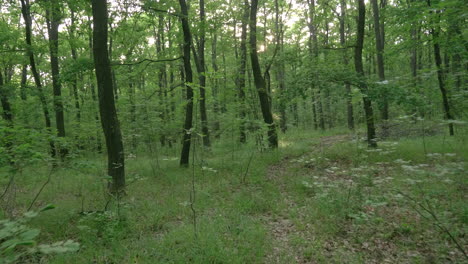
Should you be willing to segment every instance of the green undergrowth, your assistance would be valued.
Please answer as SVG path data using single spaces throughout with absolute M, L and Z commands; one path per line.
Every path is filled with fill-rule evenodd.
M 40 255 L 30 259 L 32 264 L 39 259 L 43 263 L 259 263 L 280 262 L 355 263 L 388 261 L 395 263 L 461 262 L 465 259 L 453 240 L 464 247 L 468 213 L 465 202 L 468 149 L 467 141 L 459 137 L 453 138 L 434 136 L 423 138 L 410 138 L 380 142 L 378 149 L 368 150 L 361 138 L 338 129 L 324 134 L 297 130 L 281 136 L 279 151 L 266 151 L 253 144 L 244 146 L 226 139 L 205 152 L 198 142 L 192 150 L 195 154 L 194 165 L 186 169 L 179 168 L 177 150 L 129 151 L 126 164 L 127 180 L 127 194 L 119 199 L 110 199 L 106 194 L 105 160 L 103 156 L 91 155 L 69 161 L 55 169 L 37 164 L 15 175 L 14 195 L 6 195 L 2 204 L 2 214 L 6 217 L 14 217 L 24 212 L 46 180 L 51 178 L 32 208 L 37 208 L 52 203 L 57 209 L 45 212 L 31 221 L 30 225 L 41 230 L 38 240 L 44 242 L 72 240 L 81 243 L 79 252 L 56 255 Z M 3 170 L 2 185 L 7 185 L 9 174 Z M 287 228 L 272 222 L 286 218 Z M 281 258 L 270 257 L 276 254 Z

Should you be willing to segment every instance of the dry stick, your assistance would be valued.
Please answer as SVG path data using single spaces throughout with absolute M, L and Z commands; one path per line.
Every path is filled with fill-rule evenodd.
M 53 165 L 49 173 L 48 177 L 46 181 L 42 186 L 39 191 L 34 198 L 27 210 L 28 211 L 30 211 L 35 202 L 39 196 L 42 192 L 46 185 L 50 182 L 51 178 L 52 175 L 55 170 Z
M 169 62 L 179 60 L 183 58 L 183 56 L 180 56 L 175 58 L 161 59 L 157 60 L 149 59 L 147 58 L 140 61 L 135 62 L 131 63 L 117 63 L 110 65 L 113 66 L 129 66 L 136 65 L 140 64 L 144 62 L 153 63 L 165 62 Z
M 253 156 L 255 152 L 252 152 L 252 153 L 249 159 L 246 170 L 242 179 L 242 183 L 245 183 L 246 179 L 250 166 L 251 162 L 253 158 Z
M 195 178 L 195 166 L 196 146 L 196 142 L 192 142 L 191 147 L 192 145 L 192 173 L 191 182 L 190 203 L 190 207 L 192 212 L 194 233 L 195 238 L 198 238 L 197 229 L 197 215 L 194 206 L 196 199 Z M 198 105 L 199 101 L 197 99 L 195 106 L 195 120 L 197 120 Z M 197 126 L 197 122 L 195 122 L 194 131 L 196 131 Z M 203 170 L 202 168 L 202 172 L 203 174 Z
M 12 174 L 10 178 L 9 182 L 5 189 L 3 193 L 0 197 L 0 200 L 3 200 L 4 197 L 12 184 L 14 180 L 15 174 Z
M 429 201 L 425 198 L 423 198 L 426 203 L 428 207 L 425 206 L 412 197 L 400 191 L 396 191 L 400 194 L 408 199 L 412 201 L 416 204 L 422 209 L 431 215 L 431 216 L 435 221 L 434 225 L 436 226 L 448 235 L 451 239 L 456 245 L 458 249 L 462 252 L 464 256 L 468 259 L 468 255 L 467 254 L 459 243 L 458 241 L 451 233 L 441 222 L 433 211 L 430 207 Z M 428 220 L 431 220 L 421 212 L 416 207 L 412 206 L 419 215 Z

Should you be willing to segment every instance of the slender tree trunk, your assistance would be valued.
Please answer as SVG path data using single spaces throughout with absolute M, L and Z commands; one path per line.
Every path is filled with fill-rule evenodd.
M 363 102 L 366 122 L 367 130 L 367 141 L 369 147 L 377 147 L 376 136 L 374 122 L 374 116 L 371 101 L 369 97 L 369 93 L 367 83 L 365 77 L 362 60 L 362 54 L 364 39 L 365 15 L 365 7 L 364 0 L 358 0 L 358 13 L 357 34 L 357 38 L 354 57 L 354 61 L 355 67 L 357 74 L 361 80 L 359 86 L 363 95 Z
M 239 139 L 240 143 L 246 143 L 245 121 L 246 115 L 245 89 L 246 83 L 245 76 L 246 72 L 247 52 L 247 25 L 249 18 L 249 7 L 248 0 L 244 0 L 244 11 L 241 27 L 240 53 L 240 60 L 237 79 L 237 85 L 239 100 L 239 113 L 241 121 L 239 127 L 240 135 Z
M 317 101 L 314 89 L 311 90 L 312 102 L 312 113 L 314 128 L 314 130 L 317 130 L 318 128 L 317 111 Z
M 191 86 L 193 81 L 193 76 L 190 59 L 191 45 L 192 39 L 188 19 L 188 9 L 185 0 L 179 0 L 182 15 L 180 18 L 182 24 L 182 28 L 184 37 L 183 41 L 184 67 L 185 74 L 184 75 L 186 91 L 186 98 L 187 102 L 185 112 L 184 130 L 182 152 L 181 150 L 180 166 L 184 167 L 188 167 L 189 163 L 189 158 L 191 142 L 191 138 L 193 117 L 193 91 Z
M 219 113 L 218 91 L 219 87 L 219 81 L 218 76 L 219 68 L 217 64 L 217 37 L 216 28 L 214 34 L 213 32 L 212 41 L 212 55 L 211 57 L 213 70 L 214 74 L 212 91 L 213 101 L 213 110 L 215 117 L 214 119 L 213 130 L 215 133 L 215 138 L 219 138 L 220 123 L 217 117 L 216 117 Z
M 381 116 L 384 123 L 383 126 L 383 134 L 386 135 L 387 133 L 387 122 L 389 118 L 389 108 L 387 94 L 387 86 L 383 83 L 385 80 L 384 54 L 384 36 L 382 31 L 383 27 L 383 23 L 381 20 L 379 6 L 377 0 L 371 0 L 371 3 L 373 11 L 374 27 L 375 39 L 377 55 L 377 69 L 379 80 L 382 84 L 381 85 L 383 88 L 382 98 L 383 104 L 381 110 Z
M 432 28 L 431 33 L 433 37 L 434 54 L 435 62 L 437 69 L 437 75 L 439 87 L 442 97 L 445 119 L 449 121 L 449 134 L 452 136 L 454 135 L 454 130 L 453 123 L 450 122 L 453 119 L 448 98 L 448 95 L 445 83 L 445 76 L 442 64 L 442 60 L 441 55 L 440 46 L 438 42 L 439 40 L 439 32 Z
M 21 80 L 20 87 L 20 96 L 21 100 L 25 101 L 27 98 L 26 86 L 27 84 L 27 64 L 24 64 L 22 68 Z
M 286 103 L 286 98 L 285 69 L 285 65 L 282 56 L 283 56 L 284 46 L 283 22 L 280 18 L 279 0 L 275 0 L 275 29 L 276 33 L 275 36 L 276 48 L 278 53 L 277 56 L 281 58 L 277 62 L 277 66 L 276 75 L 278 83 L 278 89 L 279 93 L 278 104 L 280 115 L 280 128 L 283 133 L 285 133 L 287 129 Z
M 50 7 L 46 11 L 46 16 L 49 39 L 50 58 L 50 62 L 52 75 L 52 80 L 54 99 L 54 106 L 56 123 L 57 133 L 58 138 L 65 138 L 65 125 L 63 105 L 63 101 L 61 91 L 62 84 L 61 86 L 60 76 L 58 54 L 59 41 L 58 39 L 59 33 L 58 31 L 60 23 L 60 8 L 59 4 L 57 0 L 49 0 Z M 59 144 L 58 149 L 61 158 L 63 159 L 66 155 L 68 151 L 65 147 Z
M 5 83 L 3 76 L 0 70 L 0 101 L 2 108 L 2 116 L 6 123 L 7 128 L 12 129 L 13 127 L 13 114 L 11 106 L 9 99 L 10 95 Z M 13 143 L 11 137 L 13 131 L 6 130 L 5 135 L 5 148 L 8 155 L 9 164 L 14 165 L 14 160 L 12 150 Z
M 318 45 L 317 30 L 315 22 L 315 0 L 309 0 L 307 1 L 309 9 L 307 13 L 308 17 L 309 39 L 309 50 L 310 54 L 314 59 L 317 63 L 319 54 Z M 317 84 L 311 79 L 312 83 L 311 87 L 312 89 L 313 111 L 314 121 L 314 125 L 315 129 L 319 128 L 323 131 L 325 128 L 325 123 L 323 114 L 323 110 L 320 87 L 316 88 Z
M 34 54 L 32 50 L 32 21 L 30 11 L 30 7 L 29 0 L 21 0 L 21 10 L 25 24 L 25 37 L 27 48 L 27 54 L 29 58 L 30 65 L 33 76 L 37 89 L 39 98 L 42 106 L 42 110 L 44 115 L 46 128 L 49 134 L 52 131 L 51 126 L 50 114 L 46 97 L 44 93 L 39 73 L 36 67 L 35 59 Z M 49 140 L 50 149 L 50 153 L 53 158 L 56 156 L 56 152 L 55 147 L 53 140 Z
M 98 87 L 99 106 L 102 126 L 106 141 L 106 145 L 108 158 L 108 175 L 112 177 L 112 183 L 108 185 L 110 192 L 119 194 L 125 190 L 125 177 L 124 152 L 121 132 L 114 100 L 114 90 L 112 80 L 112 76 L 107 43 L 108 37 L 108 21 L 107 0 L 92 0 L 93 24 L 93 51 L 96 76 Z
M 266 84 L 261 72 L 259 60 L 257 52 L 257 41 L 256 37 L 257 31 L 256 29 L 257 17 L 258 0 L 251 0 L 250 25 L 250 50 L 252 69 L 255 85 L 256 86 L 260 102 L 263 118 L 268 127 L 268 140 L 270 148 L 278 148 L 278 139 L 276 130 L 276 126 L 274 122 L 269 100 Z
M 166 133 L 166 127 L 168 119 L 167 102 L 167 87 L 166 66 L 161 64 L 159 67 L 158 82 L 159 80 L 159 89 L 158 93 L 159 97 L 159 107 L 158 111 L 159 111 L 162 124 L 161 125 L 163 130 L 160 136 L 160 140 L 161 146 L 165 146 L 165 145 L 168 140 Z M 164 37 L 164 18 L 161 13 L 158 17 L 158 26 L 157 33 L 155 29 L 156 46 L 156 50 L 159 56 L 163 53 L 165 40 Z
M 340 7 L 341 11 L 340 18 L 340 43 L 343 50 L 343 62 L 346 67 L 349 63 L 348 53 L 346 47 L 345 21 L 346 17 L 346 0 L 340 0 Z M 347 119 L 348 129 L 354 130 L 354 119 L 353 106 L 352 101 L 351 86 L 349 82 L 345 82 L 345 95 L 346 99 Z
M 440 46 L 439 42 L 440 40 L 440 29 L 434 28 L 434 26 L 431 30 L 435 63 L 437 68 L 437 75 L 440 92 L 441 92 L 445 119 L 449 122 L 449 132 L 450 136 L 454 136 L 454 127 L 452 122 L 450 122 L 453 118 L 450 107 L 445 81 L 445 74 L 444 69 L 442 65 L 442 60 Z M 428 6 L 431 7 L 431 3 L 430 0 L 427 0 Z M 438 18 L 440 11 L 435 11 Z
M 98 153 L 102 153 L 102 147 L 101 132 L 99 128 L 100 120 L 98 111 L 95 107 L 99 104 L 97 99 L 95 85 L 94 86 L 94 81 L 92 76 L 90 76 L 90 87 L 92 100 L 94 104 L 94 117 L 96 128 L 96 150 Z M 89 41 L 88 46 L 89 46 L 90 58 L 94 60 L 93 49 L 94 51 L 93 44 L 93 34 L 91 25 L 92 23 L 91 19 L 88 16 L 89 28 L 89 38 L 88 36 Z
M 202 137 L 203 145 L 207 148 L 211 147 L 208 125 L 208 120 L 206 106 L 206 90 L 205 53 L 205 31 L 206 23 L 205 7 L 204 0 L 199 0 L 200 16 L 200 24 L 201 22 L 200 34 L 198 44 L 198 57 L 194 56 L 198 61 L 198 76 L 200 88 L 200 95 L 199 102 L 201 122 Z
M 5 86 L 5 84 L 3 76 L 0 70 L 0 98 L 2 109 L 3 109 L 2 114 L 3 119 L 7 122 L 7 125 L 11 125 L 13 121 L 13 115 L 11 105 L 9 99 L 9 92 Z
M 82 149 L 83 147 L 79 139 L 80 130 L 81 124 L 81 116 L 80 99 L 78 95 L 78 74 L 74 72 L 71 80 L 72 84 L 72 88 L 73 98 L 75 102 L 75 116 L 76 120 L 75 139 L 77 140 L 77 144 L 78 148 Z M 70 18 L 71 24 L 69 29 L 70 41 L 70 48 L 73 61 L 76 63 L 78 57 L 76 51 L 75 39 L 76 21 L 75 12 L 70 8 Z

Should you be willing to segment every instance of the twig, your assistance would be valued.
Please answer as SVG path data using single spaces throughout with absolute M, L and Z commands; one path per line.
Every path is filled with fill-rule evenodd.
M 192 212 L 194 233 L 195 238 L 198 238 L 197 227 L 197 216 L 196 211 L 194 206 L 196 199 L 195 177 L 195 164 L 196 148 L 195 143 L 193 135 L 191 138 L 192 144 L 191 142 L 192 148 L 192 170 L 191 181 L 190 202 L 190 207 Z M 195 121 L 197 118 L 197 113 L 198 105 L 199 101 L 197 99 L 195 106 Z M 197 123 L 196 122 L 194 127 L 195 131 L 197 127 Z M 202 168 L 202 172 L 203 174 L 203 170 Z
M 245 183 L 246 179 L 250 166 L 252 160 L 255 153 L 256 152 L 252 152 L 252 153 L 249 159 L 246 170 L 244 174 L 242 179 L 242 183 Z
M 137 65 L 146 62 L 148 62 L 148 64 L 153 63 L 165 62 L 169 62 L 179 60 L 183 58 L 183 56 L 180 56 L 176 58 L 162 59 L 158 60 L 148 59 L 144 59 L 140 61 L 132 63 L 117 63 L 110 65 L 113 66 L 128 66 Z
M 434 212 L 430 207 L 429 201 L 427 199 L 423 198 L 427 205 L 427 207 L 422 204 L 412 197 L 400 191 L 396 191 L 400 194 L 413 202 L 426 212 L 432 217 L 435 222 L 434 225 L 436 226 L 448 235 L 452 241 L 456 244 L 457 248 L 462 252 L 464 256 L 468 259 L 468 256 L 464 249 L 459 243 L 458 241 L 447 228 L 443 225 Z M 424 218 L 429 220 L 429 218 L 420 212 L 420 211 L 413 207 L 416 211 L 420 215 Z
M 0 197 L 0 200 L 2 200 L 8 191 L 14 180 L 15 174 L 13 173 L 10 178 L 9 182 L 4 191 Z
M 183 15 L 178 13 L 173 13 L 166 10 L 159 9 L 151 7 L 145 6 L 141 6 L 143 10 L 152 10 L 150 11 L 165 13 L 172 16 L 178 17 L 180 17 L 178 18 L 183 17 Z
M 55 170 L 53 165 L 49 173 L 48 177 L 46 181 L 42 186 L 39 191 L 34 198 L 31 203 L 27 210 L 28 211 L 30 211 L 35 202 L 39 196 L 42 192 L 46 185 L 50 182 L 51 178 L 52 175 Z

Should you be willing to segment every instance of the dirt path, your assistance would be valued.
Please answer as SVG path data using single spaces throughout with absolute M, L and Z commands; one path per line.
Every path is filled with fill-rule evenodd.
M 291 237 L 304 237 L 304 232 L 297 229 L 295 224 L 289 217 L 291 213 L 300 209 L 298 205 L 294 201 L 293 194 L 287 190 L 285 181 L 290 179 L 293 175 L 289 173 L 290 170 L 300 165 L 295 162 L 291 162 L 295 157 L 284 157 L 282 161 L 269 167 L 267 174 L 269 179 L 279 188 L 282 195 L 283 210 L 274 215 L 265 216 L 264 222 L 269 231 L 272 245 L 272 251 L 267 255 L 265 263 L 316 263 L 312 260 L 305 259 L 303 249 L 295 247 Z M 312 153 L 321 152 L 337 143 L 349 140 L 349 135 L 337 135 L 335 136 L 329 136 L 320 138 L 319 142 L 313 146 L 310 152 L 303 155 L 308 155 Z M 306 224 L 306 228 L 310 225 Z

